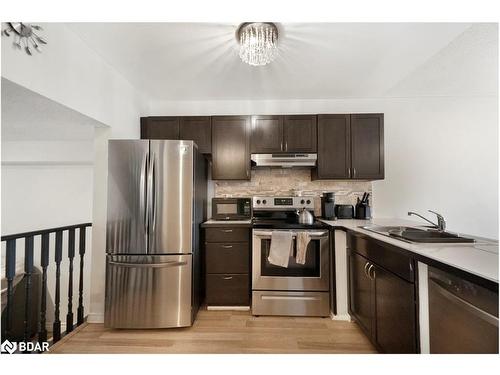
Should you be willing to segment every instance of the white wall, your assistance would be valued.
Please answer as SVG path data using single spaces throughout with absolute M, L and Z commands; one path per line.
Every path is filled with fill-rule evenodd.
M 35 52 L 32 56 L 28 56 L 22 51 L 17 50 L 8 38 L 2 38 L 2 76 L 22 86 L 109 126 L 113 129 L 112 137 L 119 138 L 139 137 L 138 116 L 148 110 L 148 98 L 104 60 L 69 28 L 62 23 L 47 23 L 41 25 L 44 29 L 43 34 L 49 43 L 40 54 Z
M 385 125 L 386 177 L 384 181 L 374 182 L 373 187 L 376 205 L 375 210 L 377 217 L 406 217 L 407 211 L 412 210 L 426 215 L 435 222 L 435 216 L 425 211 L 432 209 L 445 215 L 449 230 L 475 235 L 498 239 L 498 98 L 430 98 L 395 100 L 390 102 L 386 110 Z
M 41 229 L 85 222 L 90 222 L 92 218 L 92 209 L 91 205 L 93 184 L 93 141 L 3 141 L 2 146 L 2 234 L 17 233 L 24 231 Z
M 2 140 L 1 196 L 1 210 L 2 234 L 10 234 L 92 221 L 93 163 L 93 141 L 36 141 L 28 140 L 6 141 Z M 67 310 L 68 278 L 69 262 L 67 256 L 67 234 L 63 235 L 63 258 L 61 264 L 61 304 L 60 312 L 61 322 L 65 322 Z M 55 286 L 55 264 L 53 260 L 55 248 L 55 237 L 51 236 L 49 252 L 51 260 L 48 269 L 48 302 L 47 321 L 49 328 L 53 320 L 53 302 Z M 78 292 L 79 262 L 77 257 L 74 264 L 75 270 L 73 282 L 73 311 L 75 315 L 78 304 Z M 16 273 L 24 272 L 24 242 L 20 239 L 17 243 L 16 258 Z M 90 268 L 87 264 L 84 269 L 84 289 L 90 291 Z M 35 250 L 35 266 L 40 266 L 40 252 Z M 90 293 L 84 295 L 84 305 L 88 307 L 90 302 Z M 35 237 L 35 249 L 40 249 L 40 237 Z M 5 251 L 3 242 L 2 251 L 2 264 L 5 264 Z M 86 258 L 91 259 L 91 249 L 89 245 Z M 87 235 L 87 244 L 91 241 L 91 231 Z M 3 266 L 0 272 L 0 277 L 4 277 L 5 271 Z M 2 123 L 3 128 L 11 125 Z

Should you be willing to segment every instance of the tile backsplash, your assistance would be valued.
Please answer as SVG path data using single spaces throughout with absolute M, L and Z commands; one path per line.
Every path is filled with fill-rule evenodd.
M 355 205 L 357 196 L 361 198 L 364 192 L 372 192 L 372 183 L 369 181 L 353 181 L 345 180 L 341 181 L 331 180 L 319 180 L 311 181 L 311 174 L 310 169 L 304 168 L 278 169 L 280 168 L 260 168 L 251 170 L 251 181 L 214 181 L 214 193 L 215 197 L 243 197 L 259 195 L 269 195 L 280 196 L 299 195 L 319 197 L 323 192 L 335 192 L 336 204 L 351 204 Z M 318 197 L 316 206 L 319 210 L 320 205 Z M 372 197 L 370 197 L 370 205 L 372 205 Z

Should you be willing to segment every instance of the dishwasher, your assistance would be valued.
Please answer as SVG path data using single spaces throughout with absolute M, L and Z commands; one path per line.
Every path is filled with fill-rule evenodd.
M 499 353 L 498 300 L 498 291 L 493 291 L 454 275 L 429 266 L 428 280 L 429 288 L 429 325 L 430 353 L 452 353 L 456 354 L 469 353 Z

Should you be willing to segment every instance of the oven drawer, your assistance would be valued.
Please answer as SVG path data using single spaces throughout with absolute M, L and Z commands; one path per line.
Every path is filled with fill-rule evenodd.
M 208 228 L 205 229 L 205 238 L 206 242 L 249 242 L 250 238 L 250 228 L 234 228 L 230 226 L 226 226 L 228 227 Z
M 239 242 L 235 243 L 206 243 L 206 273 L 240 273 L 249 274 L 249 265 L 250 261 L 249 254 L 249 244 L 244 242 Z
M 298 316 L 316 316 L 325 317 L 330 315 L 329 296 L 329 292 L 296 292 L 274 291 L 254 291 L 252 293 L 252 315 L 275 315 Z
M 243 306 L 249 306 L 249 274 L 207 274 L 206 279 L 206 301 L 207 305 Z

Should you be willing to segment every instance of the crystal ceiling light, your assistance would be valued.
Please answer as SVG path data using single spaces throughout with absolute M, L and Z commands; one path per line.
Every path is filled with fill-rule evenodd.
M 240 44 L 239 57 L 246 63 L 253 66 L 262 66 L 267 64 L 274 60 L 277 52 L 278 30 L 274 23 L 264 22 L 254 22 L 250 23 L 244 23 L 240 25 L 237 31 L 237 38 Z

